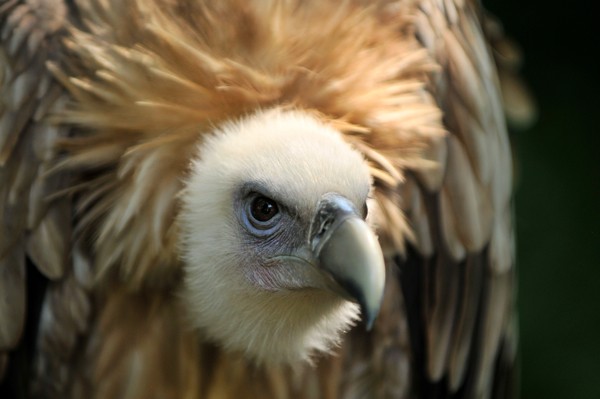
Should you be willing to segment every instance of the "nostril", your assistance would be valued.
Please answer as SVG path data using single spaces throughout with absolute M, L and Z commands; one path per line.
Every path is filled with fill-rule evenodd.
M 323 221 L 322 222 L 318 233 L 316 234 L 319 235 L 319 236 L 323 234 L 328 230 L 332 223 L 333 218 L 332 220 L 331 216 Z

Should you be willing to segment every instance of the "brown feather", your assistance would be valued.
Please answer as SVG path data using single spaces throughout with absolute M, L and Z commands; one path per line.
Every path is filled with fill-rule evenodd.
M 446 392 L 467 392 L 467 397 L 490 397 L 493 359 L 497 355 L 500 341 L 509 334 L 502 322 L 506 316 L 505 304 L 512 291 L 504 281 L 514 267 L 512 247 L 512 230 L 506 210 L 510 208 L 511 172 L 510 161 L 511 155 L 501 109 L 495 65 L 481 25 L 480 8 L 472 2 L 421 1 L 415 21 L 418 37 L 441 67 L 441 72 L 431 80 L 431 90 L 444 114 L 444 124 L 450 134 L 441 147 L 437 142 L 425 151 L 425 156 L 441 163 L 437 170 L 416 169 L 409 177 L 415 176 L 425 198 L 425 207 L 434 239 L 432 254 L 421 249 L 423 274 L 412 284 L 423 284 L 423 288 L 417 291 L 425 313 L 425 320 L 411 320 L 419 326 L 412 329 L 415 333 L 425 330 L 427 341 L 420 346 L 420 338 L 413 335 L 413 353 L 427 353 L 422 372 L 425 377 L 421 390 L 426 393 L 431 389 Z M 405 203 L 405 211 L 412 226 L 419 226 L 420 201 Z M 415 247 L 419 249 L 429 240 L 416 233 Z
M 0 325 L 0 351 L 3 352 L 13 348 L 18 343 L 24 326 L 25 308 L 25 262 L 21 255 L 23 251 L 22 244 L 17 244 L 11 252 L 4 254 L 0 260 L 0 291 L 2 294 L 2 299 L 0 302 L 0 318 L 3 322 Z
M 65 6 L 60 0 L 41 3 L 33 1 L 26 2 L 14 1 L 3 2 L 0 8 L 0 28 L 2 40 L 0 51 L 0 142 L 0 215 L 0 290 L 4 298 L 0 305 L 0 317 L 1 333 L 0 356 L 5 356 L 2 352 L 12 349 L 19 343 L 26 310 L 27 284 L 25 273 L 25 261 L 27 244 L 27 228 L 36 229 L 49 207 L 44 197 L 50 190 L 58 187 L 56 179 L 49 184 L 41 179 L 39 173 L 45 168 L 41 161 L 50 161 L 54 153 L 53 147 L 57 136 L 65 134 L 65 129 L 59 130 L 47 124 L 47 113 L 60 108 L 60 103 L 55 101 L 63 89 L 59 89 L 44 64 L 58 46 L 54 37 L 65 22 Z M 69 228 L 69 220 L 51 221 L 52 216 L 30 237 L 43 245 L 35 248 L 36 260 L 40 260 L 40 269 L 53 278 L 59 278 L 65 269 L 61 262 L 70 248 L 64 244 L 70 238 L 62 235 L 60 226 Z M 63 244 L 55 247 L 57 241 Z

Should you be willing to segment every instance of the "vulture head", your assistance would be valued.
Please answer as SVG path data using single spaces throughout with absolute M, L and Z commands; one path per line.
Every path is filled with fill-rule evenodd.
M 358 319 L 360 312 L 368 327 L 378 313 L 383 293 L 385 271 L 383 256 L 376 237 L 366 222 L 366 203 L 371 187 L 369 168 L 362 156 L 343 140 L 338 132 L 311 115 L 297 111 L 270 110 L 253 114 L 238 121 L 225 124 L 203 140 L 182 196 L 181 227 L 181 251 L 185 265 L 183 299 L 188 308 L 192 324 L 212 340 L 231 351 L 238 351 L 259 362 L 295 362 L 310 359 L 313 353 L 327 351 L 339 341 L 340 335 Z

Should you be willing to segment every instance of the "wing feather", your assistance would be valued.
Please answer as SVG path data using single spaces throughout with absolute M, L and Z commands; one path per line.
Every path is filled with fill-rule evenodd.
M 419 310 L 408 315 L 411 331 L 413 354 L 424 358 L 414 362 L 422 378 L 417 390 L 423 395 L 464 395 L 468 397 L 491 397 L 496 362 L 501 344 L 514 338 L 506 331 L 512 308 L 514 276 L 510 206 L 512 187 L 511 155 L 501 102 L 496 67 L 482 28 L 481 10 L 475 2 L 422 0 L 415 19 L 416 35 L 441 67 L 440 72 L 432 77 L 429 87 L 444 115 L 444 124 L 448 132 L 447 138 L 434 143 L 425 152 L 425 157 L 440 163 L 436 170 L 414 169 L 408 176 L 406 184 L 421 192 L 412 195 L 413 200 L 402 202 L 408 219 L 415 232 L 413 261 L 400 261 L 400 268 L 411 282 L 403 282 L 403 289 L 409 284 L 417 286 L 404 293 L 407 303 L 414 303 Z M 421 273 L 408 273 L 406 269 L 415 265 L 420 263 Z M 510 370 L 510 360 L 505 359 L 504 370 Z M 414 198 L 424 197 L 425 208 Z M 424 229 L 421 218 L 428 221 L 428 229 Z M 426 339 L 420 339 L 415 335 L 423 333 Z
M 22 256 L 24 248 L 23 239 L 13 243 L 12 249 L 4 255 L 0 261 L 0 290 L 2 297 L 0 300 L 0 333 L 0 351 L 4 352 L 15 347 L 19 340 L 24 326 L 25 304 L 25 258 Z
M 75 344 L 75 335 L 85 325 L 86 313 L 80 290 L 72 283 L 71 242 L 71 204 L 68 198 L 52 199 L 52 195 L 64 187 L 66 176 L 50 175 L 56 153 L 55 143 L 68 134 L 67 128 L 53 125 L 49 117 L 63 108 L 65 101 L 64 89 L 56 82 L 45 63 L 54 57 L 66 19 L 66 7 L 62 0 L 39 1 L 11 0 L 0 4 L 0 208 L 0 293 L 0 357 L 3 363 L 2 371 L 9 367 L 9 355 L 21 342 L 26 316 L 26 304 L 30 295 L 27 288 L 30 284 L 25 267 L 27 259 L 50 281 L 51 288 L 45 294 L 38 331 L 37 359 L 64 359 L 64 354 L 72 352 Z M 55 363 L 49 369 L 48 378 L 61 376 L 66 379 L 65 364 Z M 50 328 L 58 320 L 62 323 L 61 334 L 46 334 Z M 30 372 L 22 369 L 21 375 Z

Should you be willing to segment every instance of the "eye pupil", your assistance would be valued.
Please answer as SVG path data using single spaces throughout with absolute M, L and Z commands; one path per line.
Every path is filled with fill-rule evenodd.
M 278 208 L 276 203 L 272 200 L 268 198 L 264 197 L 258 197 L 253 200 L 251 207 L 251 214 L 253 218 L 260 222 L 264 222 L 268 221 L 274 217 L 278 212 Z

